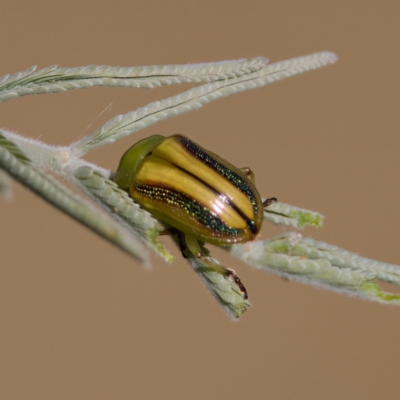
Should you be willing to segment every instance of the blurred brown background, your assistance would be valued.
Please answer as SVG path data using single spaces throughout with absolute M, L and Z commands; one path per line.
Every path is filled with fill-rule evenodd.
M 17 184 L 11 204 L 0 199 L 0 399 L 399 399 L 400 355 L 400 308 L 379 305 L 281 280 L 212 250 L 225 265 L 234 268 L 246 283 L 253 306 L 238 323 L 230 322 L 181 257 L 170 267 L 154 256 L 154 269 L 149 272 L 121 252 L 54 209 Z M 148 135 L 181 132 L 239 166 L 252 166 L 262 195 L 321 212 L 327 217 L 323 230 L 307 230 L 305 234 L 375 259 L 400 264 L 399 117 L 399 16 L 399 1 L 197 1 L 30 1 L 2 0 L 0 8 L 1 52 L 0 75 L 24 70 L 33 64 L 71 66 L 102 64 L 126 66 L 214 61 L 264 55 L 273 62 L 326 49 L 337 52 L 339 63 L 266 87 L 220 100 L 201 109 L 160 123 L 90 155 L 90 160 L 114 170 L 123 151 L 134 141 Z M 96 88 L 53 95 L 28 96 L 1 104 L 0 126 L 55 144 L 69 144 L 114 116 L 187 89 L 186 85 L 150 90 Z M 264 237 L 280 234 L 284 230 L 264 224 Z

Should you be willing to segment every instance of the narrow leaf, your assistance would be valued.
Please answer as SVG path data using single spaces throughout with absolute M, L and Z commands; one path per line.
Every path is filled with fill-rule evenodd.
M 400 285 L 400 266 L 380 262 L 359 256 L 353 253 L 325 243 L 302 237 L 299 233 L 291 233 L 263 241 L 249 242 L 242 245 L 235 245 L 230 248 L 231 254 L 256 267 L 275 273 L 288 279 L 292 279 L 337 291 L 366 298 L 370 300 L 400 304 L 400 294 L 386 293 L 380 288 L 377 279 Z
M 97 66 L 93 65 L 83 67 L 67 68 L 57 68 L 57 66 L 50 66 L 36 72 L 36 67 L 32 67 L 25 71 L 0 77 L 0 102 L 16 97 L 33 94 L 52 93 L 99 86 L 141 88 L 153 88 L 166 85 L 195 82 L 208 82 L 228 79 L 258 70 L 266 64 L 267 60 L 262 57 L 258 58 L 197 64 L 126 67 Z
M 37 194 L 45 200 L 115 245 L 143 263 L 149 264 L 148 254 L 145 248 L 138 238 L 129 233 L 126 229 L 122 227 L 111 217 L 103 212 L 87 200 L 82 197 L 77 195 L 50 175 L 43 172 L 32 165 L 27 158 L 15 145 L 0 134 L 0 168 L 4 169 L 11 176 L 25 186 Z
M 280 202 L 276 202 L 269 205 L 264 211 L 264 219 L 274 224 L 278 224 L 287 226 L 291 226 L 299 229 L 303 228 L 307 225 L 310 225 L 314 227 L 321 227 L 323 223 L 323 216 L 319 213 L 304 209 L 293 206 Z
M 139 207 L 127 193 L 119 188 L 114 182 L 104 176 L 99 172 L 88 166 L 78 167 L 74 174 L 81 184 L 104 205 L 112 212 L 115 218 L 119 215 L 121 223 L 129 228 L 145 242 L 147 246 L 164 258 L 168 262 L 173 262 L 173 257 L 166 249 L 163 244 L 158 238 L 160 232 L 163 228 L 156 219 L 151 216 L 151 214 Z
M 322 52 L 267 65 L 257 71 L 234 78 L 205 84 L 164 100 L 150 103 L 146 106 L 124 115 L 120 115 L 111 120 L 88 136 L 71 145 L 71 149 L 79 156 L 129 135 L 134 132 L 154 124 L 159 121 L 190 111 L 198 109 L 208 103 L 220 98 L 247 90 L 257 88 L 276 81 L 335 62 L 337 59 L 335 53 Z

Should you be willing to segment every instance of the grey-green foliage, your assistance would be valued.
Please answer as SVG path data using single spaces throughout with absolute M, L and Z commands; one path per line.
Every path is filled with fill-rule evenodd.
M 3 170 L 0 170 L 0 196 L 1 196 L 6 200 L 12 200 L 13 197 L 12 192 L 12 183 L 11 179 L 7 173 Z
M 317 286 L 381 302 L 389 302 L 395 304 L 400 304 L 400 294 L 393 294 L 385 292 L 379 287 L 377 280 L 384 281 L 398 285 L 400 284 L 400 266 L 392 265 L 361 257 L 356 254 L 325 243 L 302 237 L 298 232 L 282 235 L 268 240 L 249 243 L 243 246 L 236 245 L 231 247 L 231 253 L 246 262 L 258 268 L 273 272 L 288 279 L 292 279 Z
M 73 68 L 59 68 L 53 65 L 36 72 L 36 67 L 0 78 L 0 102 L 26 95 L 57 92 L 99 86 L 141 88 L 153 88 L 163 85 L 187 83 L 201 83 L 196 87 L 161 101 L 153 102 L 134 111 L 115 117 L 89 135 L 67 147 L 56 147 L 0 129 L 0 196 L 11 199 L 10 176 L 56 207 L 146 265 L 150 264 L 148 248 L 170 262 L 174 259 L 158 237 L 164 227 L 147 212 L 141 209 L 126 192 L 117 187 L 112 178 L 112 173 L 81 158 L 87 152 L 108 144 L 164 119 L 197 109 L 216 99 L 246 90 L 263 86 L 285 78 L 335 62 L 337 57 L 331 52 L 321 52 L 271 64 L 264 57 L 201 64 L 131 67 L 90 66 Z M 304 238 L 298 233 L 290 233 L 270 240 L 251 242 L 226 248 L 231 254 L 256 267 L 280 274 L 285 277 L 383 302 L 398 302 L 400 296 L 382 292 L 377 283 L 377 279 L 399 284 L 399 267 L 367 259 L 329 245 Z M 185 257 L 210 292 L 233 320 L 239 318 L 250 305 L 244 285 L 234 271 L 220 265 L 209 253 L 203 244 L 199 243 L 203 256 L 195 257 L 187 248 Z M 264 219 L 268 222 L 300 229 L 307 225 L 320 227 L 324 218 L 318 213 L 275 202 L 264 211 Z M 77 194 L 64 184 L 67 179 L 81 194 Z M 54 175 L 63 179 L 57 181 Z
M 84 197 L 78 195 L 50 174 L 35 166 L 18 148 L 15 144 L 8 140 L 4 135 L 5 131 L 0 130 L 0 168 L 4 169 L 8 174 L 48 202 L 78 221 L 104 238 L 110 241 L 146 265 L 150 264 L 149 262 L 146 250 L 142 243 L 137 240 L 136 236 L 127 233 L 125 227 L 117 223 L 113 217 L 107 213 L 102 213 L 97 210 L 90 201 Z

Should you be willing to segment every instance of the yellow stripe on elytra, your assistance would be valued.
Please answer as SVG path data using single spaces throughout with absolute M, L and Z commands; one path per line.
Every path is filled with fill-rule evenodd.
M 220 192 L 226 194 L 230 200 L 234 200 L 234 204 L 251 220 L 255 218 L 253 206 L 250 200 L 245 194 L 238 190 L 236 186 L 223 177 L 216 171 L 211 168 L 202 161 L 197 159 L 187 152 L 177 140 L 172 136 L 161 143 L 152 153 L 172 162 L 176 165 L 192 174 Z
M 203 183 L 184 171 L 167 161 L 153 154 L 145 158 L 140 170 L 134 179 L 133 184 L 137 183 L 157 186 L 161 186 L 166 188 L 170 187 L 174 190 L 181 192 L 196 200 L 205 207 L 216 214 L 227 226 L 238 229 L 247 229 L 247 224 L 243 217 L 234 210 L 227 201 L 223 201 L 223 198 L 213 191 Z

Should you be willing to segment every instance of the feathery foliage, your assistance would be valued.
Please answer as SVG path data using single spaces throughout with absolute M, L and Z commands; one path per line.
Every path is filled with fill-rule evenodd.
M 140 88 L 154 88 L 164 85 L 187 83 L 200 83 L 196 87 L 166 99 L 154 102 L 129 113 L 115 117 L 89 135 L 66 147 L 56 147 L 0 129 L 0 195 L 7 199 L 12 198 L 11 177 L 51 204 L 129 254 L 144 265 L 150 265 L 149 248 L 170 263 L 174 259 L 158 237 L 164 226 L 150 214 L 138 206 L 128 194 L 114 183 L 111 172 L 85 161 L 82 156 L 95 149 L 104 146 L 164 119 L 197 109 L 216 99 L 250 89 L 261 87 L 279 80 L 336 62 L 336 55 L 326 51 L 270 64 L 264 57 L 198 64 L 132 67 L 91 66 L 72 68 L 59 68 L 53 65 L 38 71 L 35 67 L 0 78 L 0 102 L 21 96 L 56 92 L 100 86 Z M 234 245 L 225 248 L 234 256 L 258 268 L 279 274 L 284 277 L 384 303 L 400 304 L 400 295 L 385 293 L 380 289 L 377 279 L 400 285 L 400 267 L 368 259 L 330 245 L 302 237 L 297 231 L 267 240 Z M 250 306 L 244 286 L 233 271 L 220 265 L 200 243 L 204 256 L 201 260 L 188 251 L 187 260 L 207 288 L 231 318 L 238 319 Z M 270 205 L 264 212 L 264 219 L 269 222 L 300 229 L 307 225 L 320 228 L 323 218 L 320 214 L 278 202 Z M 67 180 L 79 190 L 80 196 L 53 175 Z

